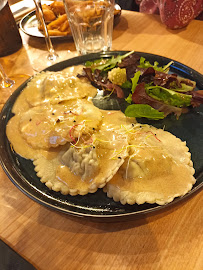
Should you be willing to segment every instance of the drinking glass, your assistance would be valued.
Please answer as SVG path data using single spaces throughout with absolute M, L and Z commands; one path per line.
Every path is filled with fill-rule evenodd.
M 113 20 L 114 18 L 114 0 L 80 0 L 63 0 L 70 25 L 75 44 L 77 51 L 81 54 L 93 53 L 103 51 L 107 51 L 111 49 L 112 45 Z
M 45 21 L 42 8 L 41 0 L 33 0 L 35 4 L 36 8 L 36 11 L 38 15 L 37 17 L 40 22 L 42 26 L 45 39 L 46 45 L 48 52 L 39 51 L 39 52 L 36 59 L 31 60 L 32 62 L 32 66 L 35 71 L 40 71 L 54 64 L 64 60 L 72 57 L 75 56 L 73 52 L 72 54 L 69 50 L 55 52 L 51 39 L 49 35 L 47 27 Z
M 7 88 L 12 87 L 15 83 L 15 81 L 10 79 L 5 72 L 2 65 L 0 63 L 0 74 L 2 78 L 1 82 L 0 83 L 1 88 Z
M 33 0 L 35 4 L 36 8 L 36 13 L 37 11 L 39 21 L 42 26 L 46 44 L 48 52 L 44 53 L 43 52 L 38 55 L 37 59 L 33 60 L 33 69 L 36 69 L 34 70 L 39 71 L 57 62 L 58 55 L 55 51 L 49 35 L 46 24 L 44 18 L 41 2 L 41 0 Z

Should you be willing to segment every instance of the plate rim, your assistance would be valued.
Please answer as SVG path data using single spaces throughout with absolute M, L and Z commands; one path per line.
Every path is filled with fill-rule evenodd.
M 196 187 L 192 188 L 188 193 L 183 196 L 175 198 L 172 202 L 164 205 L 158 205 L 143 210 L 131 212 L 124 213 L 110 214 L 102 214 L 95 214 L 96 210 L 93 214 L 89 213 L 76 212 L 71 210 L 64 209 L 63 204 L 59 206 L 54 205 L 44 201 L 44 196 L 39 197 L 41 192 L 30 184 L 28 188 L 35 192 L 34 195 L 15 179 L 16 175 L 20 177 L 16 170 L 11 164 L 7 164 L 8 161 L 2 156 L 2 150 L 0 153 L 0 163 L 4 171 L 13 184 L 26 195 L 33 200 L 38 203 L 49 208 L 68 214 L 81 217 L 109 219 L 114 218 L 134 216 L 139 216 L 147 214 L 154 212 L 156 213 L 163 209 L 167 208 L 182 201 L 186 199 L 198 191 L 203 187 L 203 182 L 199 183 Z M 54 69 L 58 66 L 62 65 L 62 66 L 59 70 L 65 68 L 63 65 L 70 66 L 72 61 L 77 60 L 81 63 L 84 63 L 86 58 L 90 58 L 107 57 L 114 55 L 129 52 L 127 51 L 108 51 L 110 52 L 95 53 L 83 56 L 77 56 L 67 60 L 62 61 L 45 69 L 41 72 L 50 70 Z M 32 78 L 32 76 L 17 88 L 14 92 L 9 98 L 5 104 L 1 112 L 0 117 L 0 126 L 2 126 L 4 120 L 7 124 L 7 120 L 5 114 L 10 113 L 13 105 L 9 106 L 10 102 L 14 103 L 16 99 L 21 92 Z M 202 74 L 191 68 L 179 62 L 166 57 L 150 53 L 140 52 L 135 52 L 141 55 L 150 55 L 154 57 L 160 57 L 167 61 L 174 61 L 175 64 L 179 64 L 184 67 L 194 72 L 199 76 L 203 78 Z M 8 141 L 5 134 L 6 124 L 3 130 L 0 135 L 0 146 L 2 149 L 2 139 Z M 203 173 L 202 171 L 199 177 L 202 177 Z M 22 182 L 22 174 L 20 179 Z M 52 199 L 57 200 L 53 196 Z M 37 197 L 35 193 L 39 194 Z M 76 63 L 72 65 L 77 65 Z M 8 167 L 11 166 L 12 168 Z

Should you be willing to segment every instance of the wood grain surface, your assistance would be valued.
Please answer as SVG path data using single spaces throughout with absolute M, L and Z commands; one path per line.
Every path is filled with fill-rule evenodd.
M 73 217 L 48 209 L 32 200 L 17 189 L 0 168 L 0 238 L 31 263 L 39 270 L 85 270 L 89 269 L 104 270 L 183 270 L 203 270 L 203 194 L 201 190 L 188 199 L 183 201 L 179 204 L 152 215 L 148 215 L 139 219 L 125 220 L 121 222 L 108 223 L 94 222 L 86 219 Z M 194 20 L 185 29 L 173 31 L 166 28 L 160 21 L 159 16 L 147 15 L 123 10 L 120 21 L 113 31 L 113 50 L 134 50 L 156 54 L 171 58 L 191 67 L 203 74 L 203 37 L 202 33 L 203 22 Z M 16 79 L 16 86 L 10 90 L 0 90 L 0 101 L 1 107 L 19 84 L 34 74 L 31 63 L 33 58 L 42 50 L 46 48 L 43 40 L 30 38 L 22 33 L 24 46 L 18 52 L 6 57 L 0 58 L 0 62 L 4 67 L 8 75 Z M 73 55 L 75 47 L 72 41 L 54 42 L 55 50 L 67 50 L 67 58 Z

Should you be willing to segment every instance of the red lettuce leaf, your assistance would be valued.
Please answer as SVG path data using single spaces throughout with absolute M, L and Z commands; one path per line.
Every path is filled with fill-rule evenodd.
M 91 68 L 83 68 L 84 74 L 82 75 L 78 75 L 78 77 L 85 77 L 96 87 L 103 90 L 114 90 L 114 94 L 115 92 L 117 96 L 119 98 L 124 98 L 124 93 L 121 87 L 115 84 L 114 84 L 108 79 L 107 74 L 103 74 L 101 70 L 96 69 L 92 72 Z
M 193 91 L 191 92 L 192 96 L 192 98 L 191 103 L 193 107 L 197 107 L 201 105 L 199 104 L 203 104 L 203 90 L 196 90 L 198 91 Z

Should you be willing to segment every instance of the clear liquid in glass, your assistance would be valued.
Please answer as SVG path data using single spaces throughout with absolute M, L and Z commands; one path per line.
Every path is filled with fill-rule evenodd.
M 114 16 L 114 6 L 111 2 L 113 1 L 79 1 L 83 4 L 77 4 L 78 1 L 72 1 L 76 5 L 70 5 L 70 1 L 64 0 L 64 2 L 66 5 L 66 9 L 72 33 L 77 51 L 81 54 L 94 53 L 102 51 L 107 51 L 111 49 L 112 45 L 113 20 Z

